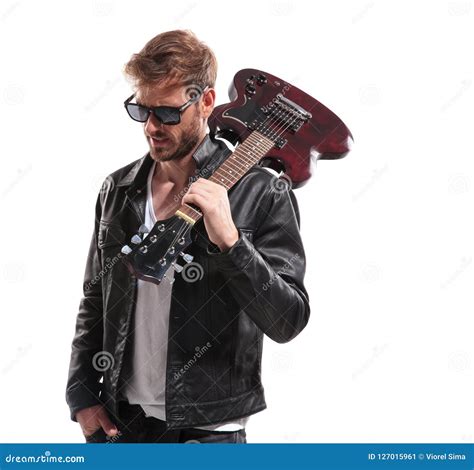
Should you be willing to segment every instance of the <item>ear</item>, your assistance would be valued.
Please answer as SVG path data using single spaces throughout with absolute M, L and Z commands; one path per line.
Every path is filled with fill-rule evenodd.
M 201 100 L 200 99 L 201 115 L 204 119 L 207 119 L 211 114 L 214 108 L 216 94 L 214 88 L 209 88 L 209 89 L 205 91 L 203 96 Z

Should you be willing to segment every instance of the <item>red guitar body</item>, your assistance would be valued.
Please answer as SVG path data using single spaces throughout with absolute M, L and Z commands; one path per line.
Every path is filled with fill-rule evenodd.
M 273 123 L 267 120 L 272 114 L 277 117 L 289 108 L 293 112 L 306 112 L 306 121 L 285 128 L 280 141 L 269 152 L 265 158 L 273 159 L 290 180 L 293 188 L 301 187 L 311 176 L 311 159 L 338 159 L 344 157 L 350 150 L 353 139 L 351 132 L 339 117 L 321 103 L 303 91 L 283 80 L 266 72 L 254 69 L 243 69 L 236 74 L 229 90 L 230 103 L 218 106 L 214 110 L 208 122 L 211 133 L 216 134 L 220 133 L 224 136 L 230 131 L 241 142 L 265 120 L 275 127 L 281 124 L 276 118 Z M 276 107 L 282 108 L 276 111 Z

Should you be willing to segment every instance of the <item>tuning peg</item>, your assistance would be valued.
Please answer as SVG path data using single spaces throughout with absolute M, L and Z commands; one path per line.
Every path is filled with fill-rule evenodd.
M 126 255 L 127 255 L 132 252 L 132 250 L 128 245 L 124 245 L 121 250 L 121 253 L 125 254 Z
M 192 262 L 193 258 L 193 256 L 188 254 L 186 254 L 182 252 L 179 254 L 182 256 L 186 263 L 188 263 Z
M 183 267 L 178 264 L 174 263 L 172 263 L 172 265 L 176 272 L 179 273 L 183 270 Z
M 140 236 L 136 234 L 131 238 L 131 242 L 134 244 L 140 244 L 142 240 Z
M 148 228 L 145 224 L 142 224 L 139 228 L 138 232 L 142 235 L 147 234 L 145 233 L 149 233 L 150 230 Z

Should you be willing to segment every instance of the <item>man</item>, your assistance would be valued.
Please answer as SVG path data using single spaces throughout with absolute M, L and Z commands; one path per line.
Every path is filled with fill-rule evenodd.
M 95 225 L 84 280 L 84 296 L 81 300 L 73 342 L 66 396 L 73 420 L 79 422 L 87 442 L 246 442 L 245 427 L 249 416 L 266 408 L 260 368 L 264 334 L 280 343 L 290 341 L 306 326 L 310 313 L 308 295 L 304 287 L 305 255 L 299 232 L 299 213 L 294 193 L 273 174 L 260 166 L 253 167 L 228 193 L 222 186 L 206 179 L 232 153 L 224 141 L 207 134 L 207 122 L 215 103 L 216 60 L 212 51 L 189 31 L 171 31 L 156 36 L 128 62 L 124 71 L 133 81 L 136 93 L 124 103 L 131 118 L 142 123 L 150 150 L 144 157 L 111 174 L 106 180 L 97 200 Z M 198 276 L 185 271 L 175 275 L 172 267 L 159 285 L 135 279 L 120 259 L 120 251 L 143 224 L 151 228 L 157 221 L 171 217 L 182 203 L 198 205 L 204 216 L 192 229 L 193 243 L 187 248 Z

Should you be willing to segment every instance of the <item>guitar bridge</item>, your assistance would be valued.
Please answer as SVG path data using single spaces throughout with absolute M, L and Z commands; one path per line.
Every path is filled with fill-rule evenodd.
M 298 114 L 299 116 L 298 117 L 304 121 L 306 121 L 312 117 L 312 114 L 307 111 L 303 108 L 297 104 L 285 97 L 280 93 L 278 94 L 277 95 L 277 99 L 281 102 L 285 103 L 290 109 L 293 112 Z

